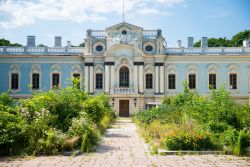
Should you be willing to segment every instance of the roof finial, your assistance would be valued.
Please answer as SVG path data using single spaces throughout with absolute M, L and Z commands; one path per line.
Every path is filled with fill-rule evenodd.
M 125 22 L 125 9 L 124 11 L 125 7 L 124 0 L 123 1 L 123 22 Z

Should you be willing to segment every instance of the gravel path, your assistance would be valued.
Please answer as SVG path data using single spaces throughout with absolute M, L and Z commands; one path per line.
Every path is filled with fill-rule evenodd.
M 94 153 L 85 154 L 78 156 L 44 156 L 22 159 L 0 158 L 0 167 L 5 166 L 13 167 L 16 166 L 20 167 L 25 166 L 33 167 L 64 166 L 76 167 L 83 166 L 87 166 L 91 167 L 95 166 L 99 167 L 118 167 L 122 166 L 126 167 L 135 166 L 141 167 L 148 166 L 192 166 L 200 166 L 204 167 L 208 166 L 215 167 L 219 166 L 232 167 L 245 167 L 250 166 L 250 158 L 243 157 L 239 157 L 224 155 L 190 155 L 176 156 L 172 155 L 170 156 L 150 155 L 148 151 L 142 141 L 139 137 L 137 133 L 136 126 L 132 123 L 131 119 L 120 118 L 108 129 L 103 140 Z

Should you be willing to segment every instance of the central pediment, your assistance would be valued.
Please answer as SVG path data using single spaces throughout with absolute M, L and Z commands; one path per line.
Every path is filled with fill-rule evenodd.
M 121 23 L 114 25 L 110 27 L 106 28 L 106 30 L 118 30 L 124 27 L 128 28 L 126 29 L 134 30 L 138 30 L 142 31 L 143 29 L 143 28 L 130 24 L 125 22 L 121 22 Z

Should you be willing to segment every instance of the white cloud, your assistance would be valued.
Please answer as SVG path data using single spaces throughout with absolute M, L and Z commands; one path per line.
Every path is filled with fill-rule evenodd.
M 0 20 L 0 26 L 1 26 L 7 29 L 10 28 L 14 28 L 26 25 L 34 24 L 39 20 L 61 20 L 78 22 L 80 23 L 88 21 L 95 22 L 102 22 L 108 19 L 104 16 L 107 14 L 114 14 L 112 13 L 121 14 L 122 12 L 122 0 L 38 0 L 34 1 L 26 0 L 0 0 L 0 18 L 5 17 L 8 15 L 9 17 Z M 125 11 L 135 13 L 142 15 L 149 14 L 158 14 L 160 13 L 159 9 L 151 8 L 151 3 L 164 4 L 168 7 L 175 5 L 179 5 L 183 4 L 185 0 L 125 0 Z
M 143 9 L 139 9 L 137 12 L 137 14 L 144 15 L 156 15 L 160 13 L 157 9 L 151 8 L 141 8 Z

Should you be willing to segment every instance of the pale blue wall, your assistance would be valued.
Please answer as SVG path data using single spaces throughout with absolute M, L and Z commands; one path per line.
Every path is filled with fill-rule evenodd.
M 31 65 L 33 64 L 25 63 L 21 63 L 20 66 L 21 73 L 20 74 L 21 77 L 20 82 L 20 91 L 15 94 L 31 94 L 29 86 L 30 84 L 30 75 Z M 6 64 L 0 63 L 0 93 L 8 91 L 9 87 L 9 68 L 11 64 Z M 49 64 L 45 63 L 47 64 L 40 64 L 41 72 L 41 90 L 46 91 L 50 90 L 50 78 L 51 66 L 54 64 Z M 71 70 L 73 65 L 76 65 L 74 64 L 60 64 L 61 66 L 61 86 L 64 88 L 70 85 L 71 83 L 69 79 L 71 79 Z M 82 68 L 84 67 L 80 64 L 77 64 Z

